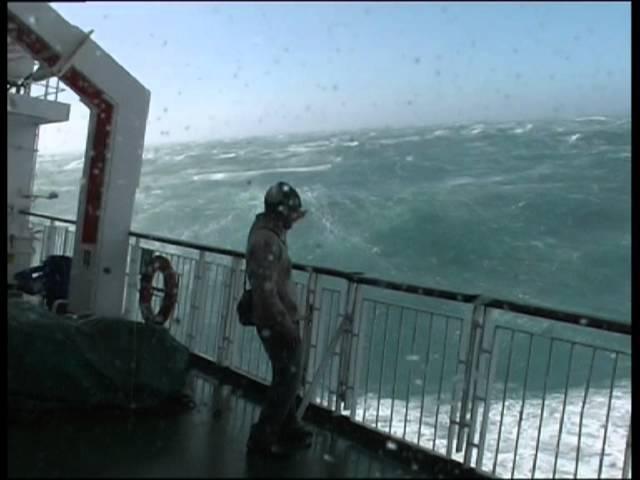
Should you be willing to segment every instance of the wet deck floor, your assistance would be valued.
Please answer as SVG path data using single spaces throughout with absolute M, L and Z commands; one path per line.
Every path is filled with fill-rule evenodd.
M 245 445 L 250 427 L 259 413 L 259 405 L 229 387 L 199 373 L 190 379 L 196 404 L 195 408 L 142 414 L 120 413 L 48 415 L 37 420 L 13 419 L 8 427 L 8 477 L 122 477 L 268 477 L 277 478 L 300 477 L 435 477 L 416 465 L 407 465 L 356 443 L 334 432 L 311 425 L 315 433 L 314 446 L 286 460 L 266 459 L 246 456 Z

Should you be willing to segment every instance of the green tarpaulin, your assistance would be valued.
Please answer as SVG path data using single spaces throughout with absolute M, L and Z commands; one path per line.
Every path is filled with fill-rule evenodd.
M 8 390 L 9 408 L 60 407 L 150 407 L 181 396 L 186 384 L 189 365 L 189 350 L 173 338 L 165 328 L 132 321 L 122 318 L 105 318 L 97 317 L 78 319 L 54 315 L 43 307 L 17 299 L 10 299 L 8 303 Z

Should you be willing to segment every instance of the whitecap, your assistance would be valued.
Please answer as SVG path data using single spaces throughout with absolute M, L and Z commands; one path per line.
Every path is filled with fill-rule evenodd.
M 321 164 L 323 165 L 300 167 L 285 167 L 279 168 L 258 170 L 236 171 L 217 172 L 197 174 L 192 177 L 194 181 L 202 180 L 215 181 L 238 178 L 248 177 L 273 173 L 296 173 L 322 171 L 332 168 L 332 164 Z
M 578 134 L 575 134 L 568 138 L 569 142 L 569 143 L 573 143 L 577 140 L 582 136 L 579 132 Z
M 178 155 L 172 159 L 175 161 L 183 160 L 185 158 L 191 154 L 189 153 L 185 153 Z
M 400 142 L 400 140 L 396 139 L 381 139 L 376 143 L 386 145 L 392 145 L 396 144 Z
M 490 183 L 493 182 L 499 182 L 505 180 L 506 177 L 503 175 L 493 175 L 482 179 L 485 181 Z
M 326 140 L 317 141 L 307 142 L 299 144 L 290 145 L 286 150 L 290 152 L 303 153 L 310 151 L 319 150 L 332 146 L 334 142 Z
M 422 137 L 414 135 L 415 136 L 411 136 L 396 138 L 382 139 L 378 141 L 379 144 L 392 145 L 399 143 L 407 142 L 418 141 L 422 140 Z
M 582 121 L 607 121 L 608 119 L 607 117 L 601 116 L 588 116 L 586 117 L 579 117 L 574 120 L 579 122 Z
M 525 127 L 517 128 L 513 130 L 513 133 L 519 134 L 524 133 L 530 131 L 533 127 L 533 125 L 531 124 L 527 124 Z
M 473 177 L 465 176 L 455 178 L 446 180 L 444 183 L 449 187 L 454 186 L 463 185 L 473 183 L 477 180 Z
M 445 136 L 450 134 L 449 130 L 443 129 L 439 129 L 441 130 L 436 130 L 436 131 L 424 137 L 428 139 L 441 136 Z
M 476 135 L 483 132 L 484 130 L 484 125 L 480 124 L 471 128 L 468 132 L 471 135 Z
M 71 170 L 76 169 L 82 167 L 84 163 L 84 159 L 80 159 L 72 162 L 63 167 L 62 170 Z
M 217 159 L 221 159 L 234 158 L 238 156 L 238 154 L 236 153 L 224 153 L 226 154 L 221 154 L 216 157 Z
M 515 477 L 530 476 L 534 456 L 538 457 L 536 477 L 552 477 L 557 466 L 556 478 L 574 475 L 576 445 L 581 445 L 578 477 L 598 476 L 600 455 L 604 454 L 605 461 L 602 477 L 620 477 L 623 469 L 625 447 L 631 410 L 631 385 L 622 381 L 610 395 L 608 389 L 591 387 L 586 401 L 582 388 L 569 388 L 565 396 L 564 392 L 548 392 L 543 410 L 541 397 L 528 395 L 524 401 L 516 395 L 488 399 L 488 410 L 479 412 L 479 417 L 487 415 L 486 440 L 483 467 L 490 469 L 495 460 L 497 476 L 511 476 L 513 468 Z M 431 448 L 434 441 L 436 452 L 446 453 L 449 439 L 448 422 L 440 419 L 438 415 L 448 418 L 452 408 L 449 401 L 443 402 L 434 394 L 412 395 L 405 399 L 384 397 L 380 398 L 375 393 L 361 396 L 356 404 L 356 417 L 362 419 L 364 424 Z M 603 427 L 608 423 L 607 451 L 602 453 Z M 513 448 L 517 438 L 519 443 L 518 458 L 514 461 Z M 464 455 L 462 451 L 451 456 L 460 461 Z M 559 425 L 562 420 L 562 438 L 558 445 Z M 423 382 L 418 378 L 411 383 L 421 386 Z M 619 414 L 606 418 L 608 410 Z M 497 382 L 493 388 L 505 388 Z M 497 443 L 499 430 L 501 443 Z M 588 413 L 582 417 L 585 409 Z

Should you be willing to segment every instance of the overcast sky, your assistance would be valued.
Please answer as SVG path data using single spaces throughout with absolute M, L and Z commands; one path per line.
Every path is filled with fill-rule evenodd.
M 505 120 L 581 115 L 630 113 L 630 3 L 501 3 L 340 3 L 130 3 L 91 2 L 87 3 L 53 3 L 54 7 L 71 22 L 85 30 L 94 29 L 93 38 L 152 92 L 146 144 L 151 145 L 169 141 L 200 140 L 291 132 Z M 69 92 L 61 97 L 72 104 L 71 122 L 42 128 L 40 144 L 41 152 L 78 151 L 84 147 L 88 112 Z

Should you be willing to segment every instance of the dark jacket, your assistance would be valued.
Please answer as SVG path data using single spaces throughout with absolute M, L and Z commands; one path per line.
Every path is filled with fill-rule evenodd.
M 248 235 L 246 255 L 246 263 L 247 277 L 253 293 L 253 303 L 254 321 L 258 327 L 264 327 L 289 324 L 298 325 L 298 310 L 294 295 L 293 284 L 291 280 L 292 265 L 288 253 L 286 241 L 286 231 L 276 222 L 268 216 L 263 213 L 257 215 Z

